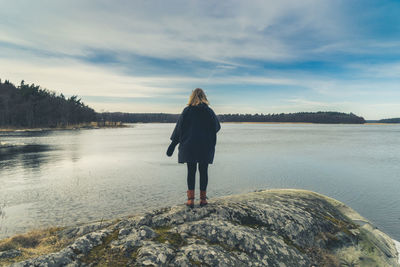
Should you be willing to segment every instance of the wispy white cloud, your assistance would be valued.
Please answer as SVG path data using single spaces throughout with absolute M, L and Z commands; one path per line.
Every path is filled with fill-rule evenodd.
M 184 89 L 176 87 L 172 78 L 151 77 L 137 77 L 123 74 L 103 67 L 87 64 L 74 60 L 47 59 L 45 62 L 37 63 L 24 62 L 20 60 L 3 60 L 0 69 L 0 73 L 15 83 L 19 83 L 22 76 L 29 83 L 35 83 L 47 88 L 69 95 L 79 94 L 78 95 L 113 97 L 151 97 L 163 95 L 180 93 Z
M 145 3 L 137 1 L 122 1 L 118 3 L 106 1 L 67 1 L 27 1 L 22 1 L 20 5 L 11 2 L 3 4 L 1 15 L 5 22 L 0 24 L 0 29 L 3 34 L 0 40 L 7 41 L 37 49 L 73 55 L 83 55 L 91 48 L 109 50 L 160 58 L 172 58 L 197 59 L 217 62 L 238 58 L 281 60 L 296 58 L 302 55 L 296 48 L 301 42 L 297 39 L 298 45 L 286 41 L 300 32 L 312 31 L 314 34 L 329 40 L 343 34 L 344 27 L 340 27 L 339 15 L 335 13 L 333 1 L 323 2 L 314 0 L 300 1 L 255 1 L 251 2 L 229 1 L 225 2 L 193 1 L 149 1 Z
M 360 74 L 363 75 L 363 78 L 372 78 L 370 77 L 379 78 L 391 78 L 398 79 L 400 83 L 400 58 L 397 62 L 383 63 L 377 63 L 373 64 L 369 63 L 363 64 L 350 64 L 349 67 L 355 70 Z
M 187 1 L 179 0 L 163 1 L 159 0 L 149 1 L 77 1 L 26 0 L 22 1 L 2 1 L 0 12 L 0 77 L 17 82 L 24 78 L 27 82 L 34 82 L 67 95 L 77 94 L 88 98 L 88 103 L 99 109 L 142 112 L 158 111 L 179 112 L 180 105 L 194 87 L 208 87 L 211 97 L 215 97 L 215 105 L 225 112 L 268 112 L 268 107 L 279 112 L 312 109 L 336 109 L 348 112 L 358 110 L 361 115 L 372 114 L 369 110 L 372 104 L 380 105 L 388 117 L 398 114 L 389 102 L 400 99 L 398 85 L 400 73 L 399 61 L 387 54 L 399 56 L 400 38 L 385 38 L 368 34 L 372 30 L 363 26 L 368 20 L 367 15 L 378 11 L 354 13 L 347 1 L 328 0 L 280 1 Z M 230 96 L 230 86 L 243 89 L 247 93 L 235 91 L 235 96 Z M 309 67 L 310 62 L 322 62 L 334 67 L 325 69 L 324 64 Z M 139 99 L 133 104 L 122 101 L 123 97 Z M 264 98 L 268 99 L 268 106 L 259 102 Z M 109 96 L 113 101 L 99 101 Z

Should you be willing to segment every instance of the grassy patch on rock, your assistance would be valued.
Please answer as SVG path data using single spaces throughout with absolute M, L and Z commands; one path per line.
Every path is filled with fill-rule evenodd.
M 180 234 L 172 232 L 170 232 L 171 227 L 162 227 L 154 229 L 157 235 L 153 240 L 160 243 L 165 243 L 167 242 L 173 246 L 173 247 L 178 248 L 183 246 L 187 244 L 185 240 L 182 238 Z
M 63 248 L 70 244 L 72 240 L 59 236 L 59 232 L 64 228 L 54 227 L 43 230 L 37 230 L 31 231 L 27 233 L 16 235 L 12 237 L 0 240 L 0 251 L 5 251 L 9 250 L 14 249 L 21 251 L 21 256 L 15 257 L 16 258 L 2 259 L 0 261 L 0 265 L 7 265 L 18 261 L 22 261 L 27 259 L 32 258 L 51 253 L 58 251 Z
M 353 265 L 356 266 L 370 267 L 381 266 L 389 266 L 389 263 L 384 261 L 385 256 L 384 253 L 377 244 L 373 242 L 375 237 L 369 232 L 361 228 L 360 233 L 358 237 L 359 238 L 357 246 L 350 247 L 346 248 L 341 251 L 341 259 L 346 262 L 353 263 L 358 263 L 358 265 Z M 343 265 L 346 266 L 353 266 L 351 265 Z
M 189 259 L 190 263 L 195 266 L 211 266 L 203 262 L 197 260 Z
M 337 257 L 337 256 L 324 249 L 314 247 L 312 248 L 307 248 L 306 251 L 307 254 L 311 259 L 314 262 L 315 266 L 334 267 L 342 267 L 341 263 Z
M 118 237 L 119 230 L 117 229 L 107 236 L 103 240 L 102 244 L 93 248 L 86 256 L 81 259 L 82 262 L 88 264 L 95 266 L 127 266 L 131 261 L 135 260 L 136 256 L 135 251 L 127 254 L 118 248 L 112 249 L 110 245 L 112 241 L 116 240 Z
M 324 216 L 324 219 L 331 222 L 332 223 L 337 227 L 338 231 L 341 231 L 350 236 L 352 236 L 353 235 L 351 231 L 350 230 L 359 228 L 357 225 L 352 222 L 350 222 L 334 218 L 335 217 L 328 216 Z

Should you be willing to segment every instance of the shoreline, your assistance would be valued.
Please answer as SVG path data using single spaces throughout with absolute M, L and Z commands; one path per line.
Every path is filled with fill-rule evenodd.
M 52 131 L 73 130 L 75 130 L 94 129 L 111 128 L 126 128 L 130 126 L 126 124 L 119 123 L 115 125 L 108 124 L 104 125 L 99 125 L 92 123 L 90 124 L 72 125 L 64 127 L 48 127 L 28 128 L 17 128 L 19 127 L 13 128 L 0 128 L 0 132 L 31 132 Z

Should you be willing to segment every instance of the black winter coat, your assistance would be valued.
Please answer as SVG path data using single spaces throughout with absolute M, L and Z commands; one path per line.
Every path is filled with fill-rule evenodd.
M 213 163 L 216 141 L 216 134 L 220 129 L 220 124 L 217 117 L 212 109 L 207 104 L 200 104 L 197 106 L 187 106 L 181 114 L 177 122 L 174 130 L 171 136 L 172 144 L 179 144 L 178 161 L 180 163 L 190 162 Z

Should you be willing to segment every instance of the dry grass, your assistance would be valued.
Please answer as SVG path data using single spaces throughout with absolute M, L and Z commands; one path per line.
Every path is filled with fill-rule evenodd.
M 332 254 L 328 251 L 317 247 L 313 247 L 311 248 L 307 248 L 306 251 L 307 254 L 311 259 L 314 263 L 310 265 L 312 266 L 335 267 L 341 267 L 341 264 L 337 256 Z
M 102 240 L 102 244 L 93 248 L 86 256 L 80 259 L 84 263 L 94 266 L 110 267 L 125 266 L 131 266 L 137 255 L 136 250 L 129 252 L 124 252 L 119 249 L 112 249 L 110 245 L 112 241 L 118 239 L 119 230 L 118 229 L 106 237 Z
M 18 257 L 11 259 L 4 259 L 0 260 L 0 265 L 4 265 L 9 264 L 13 262 L 19 261 L 58 251 L 69 244 L 72 241 L 65 238 L 60 237 L 58 234 L 62 228 L 55 228 L 51 228 L 43 230 L 35 230 L 27 233 L 14 236 L 6 239 L 0 240 L 0 251 L 4 251 L 12 249 L 16 249 L 21 251 L 22 255 Z

